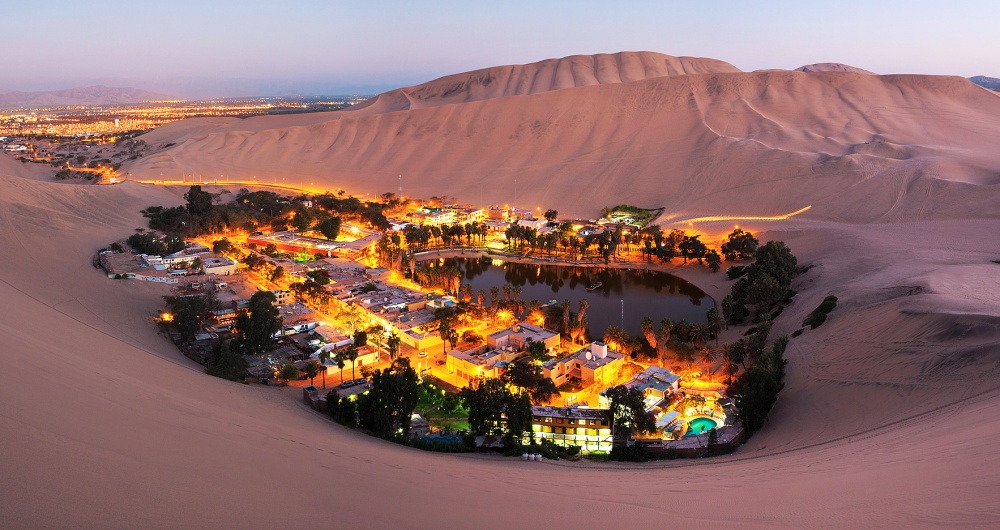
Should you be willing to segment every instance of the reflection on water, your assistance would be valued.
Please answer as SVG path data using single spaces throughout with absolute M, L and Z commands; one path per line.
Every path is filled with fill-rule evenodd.
M 624 307 L 624 327 L 632 336 L 641 334 L 640 321 L 647 315 L 656 322 L 665 317 L 675 321 L 686 320 L 692 323 L 705 323 L 707 310 L 714 305 L 705 293 L 689 282 L 663 272 L 632 269 L 598 268 L 512 263 L 486 257 L 478 258 L 451 258 L 443 260 L 443 265 L 457 267 L 463 274 L 462 283 L 472 284 L 474 291 L 485 290 L 488 294 L 491 287 L 501 287 L 506 283 L 522 288 L 520 299 L 527 301 L 534 299 L 544 303 L 552 299 L 560 301 L 567 298 L 573 302 L 573 312 L 577 310 L 580 299 L 586 298 L 590 304 L 587 311 L 590 330 L 597 339 L 609 325 L 622 325 Z M 586 287 L 601 281 L 601 286 L 592 291 L 586 291 Z

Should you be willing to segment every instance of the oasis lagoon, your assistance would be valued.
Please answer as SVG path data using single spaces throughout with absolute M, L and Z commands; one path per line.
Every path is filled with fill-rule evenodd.
M 707 323 L 707 310 L 714 307 L 714 301 L 705 293 L 689 282 L 664 272 L 647 270 L 517 263 L 484 256 L 480 258 L 443 258 L 425 262 L 430 266 L 456 267 L 462 274 L 462 283 L 471 284 L 474 292 L 486 291 L 488 303 L 490 289 L 508 284 L 522 289 L 520 299 L 525 301 L 536 300 L 544 304 L 554 299 L 558 303 L 565 299 L 570 299 L 573 313 L 578 312 L 580 300 L 586 298 L 590 304 L 587 313 L 590 332 L 595 341 L 600 339 L 609 325 L 622 326 L 632 336 L 641 336 L 641 321 L 646 315 L 658 324 L 661 319 L 668 318 L 675 321 L 686 320 L 691 323 Z

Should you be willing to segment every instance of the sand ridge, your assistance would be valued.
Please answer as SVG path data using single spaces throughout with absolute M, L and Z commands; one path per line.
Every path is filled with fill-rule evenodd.
M 989 198 L 1000 175 L 1000 157 L 992 147 L 1000 137 L 1000 97 L 960 78 L 912 75 L 875 76 L 853 73 L 768 71 L 679 75 L 365 115 L 348 112 L 302 117 L 267 117 L 211 125 L 200 133 L 186 125 L 175 144 L 129 164 L 125 169 L 140 179 L 184 173 L 208 180 L 222 176 L 338 188 L 365 195 L 398 190 L 401 175 L 404 193 L 418 196 L 447 195 L 478 204 L 509 204 L 515 200 L 524 208 L 560 203 L 565 214 L 588 216 L 613 201 L 665 208 L 672 216 L 735 215 L 773 215 L 812 206 L 813 218 L 858 222 L 989 216 L 995 211 Z M 154 132 L 160 145 L 166 144 L 172 124 Z M 776 185 L 789 192 L 773 194 Z

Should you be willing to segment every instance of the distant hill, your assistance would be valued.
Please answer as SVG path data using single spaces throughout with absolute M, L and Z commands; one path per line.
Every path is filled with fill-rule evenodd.
M 823 72 L 849 72 L 873 75 L 878 75 L 873 72 L 856 67 L 840 63 L 815 63 L 797 68 L 796 71 L 808 73 Z
M 677 57 L 647 51 L 589 55 L 578 55 L 526 64 L 493 67 L 447 76 L 419 85 L 395 90 L 381 94 L 364 103 L 350 107 L 349 112 L 367 114 L 400 110 L 409 110 L 513 96 L 521 96 L 584 86 L 627 83 L 655 78 L 716 73 L 739 73 L 739 69 L 729 63 L 715 59 L 688 57 Z
M 996 78 L 983 76 L 975 76 L 968 79 L 978 85 L 991 90 L 1000 91 L 1000 78 Z
M 105 105 L 139 103 L 138 102 L 177 99 L 165 95 L 133 88 L 128 88 L 101 86 L 92 86 L 87 87 L 50 91 L 26 92 L 16 91 L 0 93 L 0 107 L 34 107 L 68 105 Z

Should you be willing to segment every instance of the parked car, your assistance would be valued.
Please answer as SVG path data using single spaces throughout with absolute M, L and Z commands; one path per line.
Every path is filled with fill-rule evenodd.
M 354 380 L 353 383 L 355 386 L 360 385 L 366 384 L 368 382 L 367 378 L 363 377 Z
M 351 387 L 355 385 L 355 381 L 351 380 L 347 380 L 340 384 L 340 387 L 345 389 Z
M 422 358 L 428 356 L 427 352 L 423 351 L 422 351 L 420 352 L 419 352 L 418 356 Z

